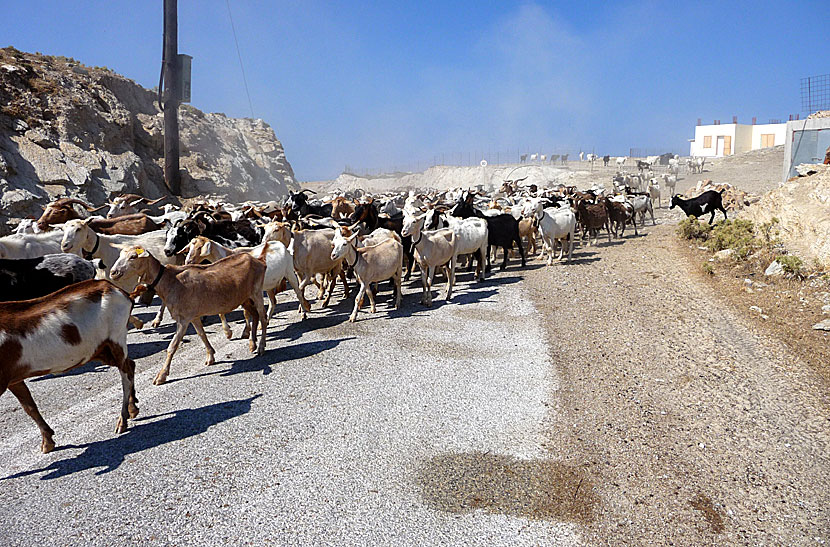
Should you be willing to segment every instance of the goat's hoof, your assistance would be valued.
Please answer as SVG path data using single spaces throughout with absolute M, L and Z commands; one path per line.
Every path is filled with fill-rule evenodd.
M 46 454 L 54 450 L 55 446 L 54 442 L 51 438 L 47 439 L 45 437 L 42 441 L 41 448 L 42 453 Z
M 155 377 L 155 378 L 153 382 L 154 385 L 161 385 L 165 383 L 168 376 L 160 374 Z
M 127 431 L 127 424 L 123 417 L 119 417 L 116 428 L 116 434 L 121 434 Z
M 205 366 L 211 366 L 215 364 L 215 358 L 212 356 L 205 360 Z
M 233 332 L 230 330 L 226 330 L 228 331 L 224 331 L 224 333 L 227 339 L 230 340 L 231 340 L 233 336 Z
M 255 343 L 252 341 L 250 342 L 249 343 L 249 351 L 253 353 L 257 351 L 257 347 Z
M 348 320 L 348 321 L 353 323 L 356 322 L 356 317 L 355 315 L 351 315 Z
M 160 324 L 160 321 L 156 320 L 155 320 L 150 323 L 151 328 L 158 328 Z M 140 326 L 139 328 L 141 328 Z
M 256 353 L 260 356 L 264 354 L 265 352 L 265 348 L 263 344 L 262 346 L 257 349 Z
M 136 406 L 132 406 L 128 409 L 129 417 L 132 419 L 138 418 L 140 409 Z

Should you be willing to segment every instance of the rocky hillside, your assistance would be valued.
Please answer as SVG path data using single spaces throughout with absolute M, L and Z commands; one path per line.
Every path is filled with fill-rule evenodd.
M 38 215 L 43 205 L 56 197 L 73 196 L 98 204 L 122 192 L 138 193 L 152 198 L 168 194 L 163 179 L 163 118 L 156 102 L 157 94 L 105 68 L 85 66 L 72 59 L 22 53 L 10 47 L 0 51 L 0 221 L 28 215 Z M 214 195 L 237 201 L 249 199 L 274 199 L 297 187 L 292 169 L 272 128 L 262 120 L 229 118 L 221 113 L 204 113 L 188 105 L 182 105 L 179 109 L 183 198 Z

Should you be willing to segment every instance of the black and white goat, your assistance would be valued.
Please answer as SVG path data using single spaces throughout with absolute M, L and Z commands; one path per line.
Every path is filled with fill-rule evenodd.
M 711 213 L 709 224 L 713 224 L 716 211 L 720 210 L 726 219 L 727 215 L 722 203 L 722 195 L 725 190 L 723 189 L 719 191 L 709 190 L 694 198 L 688 199 L 683 199 L 676 195 L 672 197 L 670 210 L 677 206 L 688 216 L 692 216 L 699 218 L 707 213 Z

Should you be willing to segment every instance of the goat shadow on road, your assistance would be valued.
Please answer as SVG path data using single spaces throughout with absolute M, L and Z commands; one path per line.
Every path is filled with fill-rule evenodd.
M 198 435 L 205 432 L 212 426 L 250 412 L 252 402 L 263 394 L 258 394 L 248 398 L 221 402 L 193 409 L 186 409 L 137 419 L 126 433 L 104 440 L 78 445 L 58 446 L 55 451 L 75 449 L 85 449 L 79 455 L 55 461 L 42 468 L 16 473 L 0 479 L 5 480 L 20 478 L 40 473 L 46 473 L 40 480 L 52 480 L 87 470 L 99 469 L 94 474 L 100 475 L 114 471 L 123 463 L 128 455 L 137 453 L 169 443 Z M 148 423 L 136 423 L 155 419 L 164 418 Z
M 202 377 L 218 375 L 224 377 L 232 376 L 243 373 L 261 372 L 265 377 L 273 372 L 272 366 L 288 361 L 309 357 L 333 349 L 343 342 L 356 339 L 348 336 L 347 338 L 331 339 L 307 342 L 275 348 L 266 351 L 263 355 L 241 360 L 219 360 L 210 369 L 225 364 L 231 364 L 230 369 L 219 369 L 183 377 L 172 378 L 167 380 L 168 384 Z

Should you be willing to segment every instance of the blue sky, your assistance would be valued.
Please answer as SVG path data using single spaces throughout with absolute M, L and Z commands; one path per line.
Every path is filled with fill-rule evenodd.
M 800 111 L 799 78 L 830 72 L 830 12 L 824 2 L 395 2 L 241 1 L 230 1 L 255 115 L 272 124 L 300 181 L 333 178 L 347 165 L 359 168 L 421 167 L 444 154 L 446 160 L 484 153 L 516 154 L 519 149 L 547 152 L 569 149 L 622 155 L 631 147 L 667 148 L 686 153 L 696 118 L 744 121 L 783 118 Z M 4 0 L 0 45 L 73 57 L 87 64 L 107 66 L 149 88 L 157 84 L 161 51 L 162 1 L 73 1 Z M 179 0 L 179 50 L 193 56 L 193 105 L 200 109 L 250 117 L 225 0 Z

